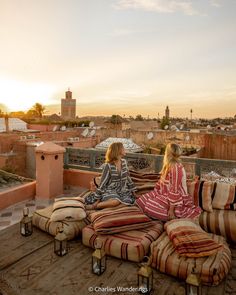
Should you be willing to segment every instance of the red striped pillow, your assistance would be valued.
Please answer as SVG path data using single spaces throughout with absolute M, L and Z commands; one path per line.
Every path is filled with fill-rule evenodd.
M 152 220 L 140 211 L 139 207 L 133 206 L 125 206 L 118 208 L 110 208 L 99 211 L 93 212 L 90 216 L 91 222 L 96 233 L 103 234 L 111 234 L 125 231 L 138 229 L 147 227 L 152 224 Z
M 168 235 L 170 240 L 171 240 L 176 251 L 181 255 L 189 257 L 201 257 L 208 256 L 212 255 L 216 253 L 222 248 L 222 244 L 219 244 L 212 239 L 208 233 L 201 229 L 201 227 L 191 219 L 186 219 L 175 219 L 170 221 L 166 223 L 164 227 Z

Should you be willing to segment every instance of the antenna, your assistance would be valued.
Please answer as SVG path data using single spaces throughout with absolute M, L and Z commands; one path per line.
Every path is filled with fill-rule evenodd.
M 150 131 L 147 135 L 147 139 L 150 140 L 154 137 L 154 134 L 151 132 Z
M 57 130 L 57 126 L 54 126 L 53 128 L 53 132 L 55 132 Z
M 87 127 L 82 133 L 81 135 L 84 137 L 87 137 L 89 133 L 89 129 Z

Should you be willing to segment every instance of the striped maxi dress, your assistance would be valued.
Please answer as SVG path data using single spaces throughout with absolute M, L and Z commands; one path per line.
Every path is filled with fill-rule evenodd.
M 194 205 L 192 196 L 188 194 L 187 190 L 186 177 L 186 173 L 184 168 L 181 163 L 177 163 L 172 166 L 167 174 L 165 179 L 161 179 L 157 182 L 155 187 L 153 191 L 147 193 L 140 196 L 136 201 L 137 205 L 141 208 L 144 213 L 153 218 L 158 220 L 167 221 L 168 217 L 169 206 L 172 205 L 175 207 L 174 211 L 176 218 L 195 218 L 199 216 L 201 212 L 201 208 Z
M 121 159 L 121 169 L 122 170 L 118 171 L 116 165 L 111 163 L 107 163 L 103 164 L 103 169 L 100 183 L 97 188 L 95 192 L 91 193 L 90 195 L 86 197 L 85 202 L 87 204 L 92 204 L 98 200 L 103 201 L 111 199 L 115 199 L 119 200 L 122 204 L 130 205 L 135 202 L 135 198 L 133 193 L 136 189 L 134 184 L 129 175 L 127 163 L 125 159 Z

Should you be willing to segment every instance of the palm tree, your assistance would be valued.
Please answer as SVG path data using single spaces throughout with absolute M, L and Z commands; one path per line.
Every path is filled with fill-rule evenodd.
M 45 108 L 42 104 L 38 103 L 34 103 L 36 104 L 32 107 L 32 110 L 36 115 L 38 117 L 41 119 L 45 110 Z

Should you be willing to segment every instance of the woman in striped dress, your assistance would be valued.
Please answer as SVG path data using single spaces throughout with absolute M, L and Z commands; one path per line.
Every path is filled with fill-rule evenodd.
M 186 173 L 184 168 L 180 161 L 180 157 L 182 152 L 180 146 L 173 143 L 169 143 L 166 148 L 164 158 L 163 167 L 161 171 L 161 176 L 160 180 L 156 184 L 154 190 L 145 194 L 141 195 L 136 201 L 137 205 L 149 216 L 153 218 L 165 221 L 170 220 L 176 218 L 190 218 L 194 219 L 198 217 L 201 213 L 201 209 L 195 206 L 193 202 L 193 198 L 188 194 L 187 190 L 186 177 Z
M 115 207 L 121 203 L 128 205 L 134 204 L 135 200 L 134 192 L 135 190 L 135 186 L 130 178 L 127 164 L 126 160 L 121 158 L 125 155 L 125 150 L 121 142 L 117 142 L 110 145 L 106 153 L 106 160 L 104 165 L 103 163 L 103 169 L 101 177 L 100 183 L 95 191 L 90 194 L 85 200 L 87 210 L 88 209 L 99 209 L 111 207 Z

